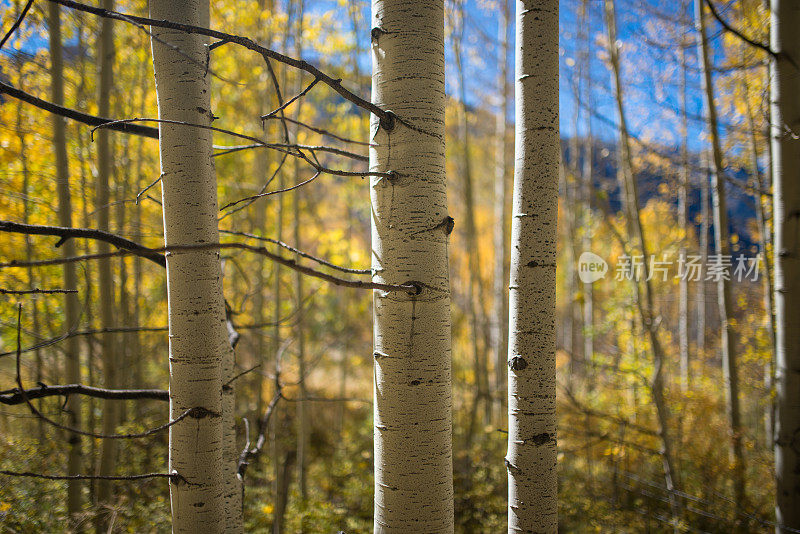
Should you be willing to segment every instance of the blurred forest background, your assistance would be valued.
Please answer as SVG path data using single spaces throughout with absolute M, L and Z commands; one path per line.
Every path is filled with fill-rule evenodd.
M 730 233 L 730 256 L 761 259 L 758 278 L 732 279 L 728 324 L 735 332 L 741 413 L 740 458 L 731 458 L 716 281 L 677 277 L 678 257 L 721 254 L 712 215 L 711 170 L 714 162 L 694 2 L 562 0 L 561 5 L 561 121 L 563 160 L 560 188 L 558 294 L 559 516 L 564 532 L 765 532 L 773 529 L 773 329 L 769 277 L 771 218 L 768 127 L 767 54 L 732 35 L 706 9 L 705 22 Z M 242 251 L 222 250 L 225 294 L 239 339 L 236 349 L 236 410 L 243 421 L 238 436 L 240 449 L 279 385 L 285 397 L 274 407 L 267 449 L 246 471 L 245 530 L 265 533 L 282 517 L 284 532 L 369 532 L 372 521 L 372 340 L 370 291 L 335 287 Z M 447 145 L 450 213 L 456 221 L 449 248 L 452 289 L 456 527 L 458 532 L 501 532 L 506 520 L 505 318 L 513 154 L 513 18 L 503 0 L 452 1 L 447 4 Z M 64 473 L 68 456 L 65 433 L 33 416 L 24 404 L 5 402 L 16 385 L 17 302 L 23 303 L 21 377 L 26 385 L 65 383 L 64 345 L 78 343 L 82 384 L 165 389 L 168 383 L 166 289 L 163 269 L 144 259 L 130 256 L 111 259 L 113 309 L 103 317 L 98 263 L 78 262 L 79 319 L 68 325 L 62 295 L 0 295 L 0 470 Z M 241 149 L 242 140 L 216 132 L 221 236 L 280 250 L 270 238 L 351 269 L 369 269 L 369 181 L 355 177 L 324 176 L 288 192 L 232 204 L 265 190 L 289 187 L 313 176 L 268 150 Z M 370 95 L 369 5 L 363 1 L 214 0 L 211 27 L 253 38 L 315 63 L 361 97 Z M 68 120 L 67 145 L 73 226 L 93 228 L 106 216 L 110 231 L 154 248 L 164 242 L 160 203 L 157 141 L 111 132 L 112 176 L 104 199 L 91 127 Z M 47 112 L 0 93 L 0 218 L 28 224 L 59 225 L 52 123 Z M 279 140 L 279 122 L 258 118 L 276 106 L 263 61 L 244 50 L 231 47 L 212 59 L 214 126 Z M 673 262 L 668 275 L 651 278 L 653 305 L 663 345 L 663 364 L 656 389 L 650 342 L 640 316 L 638 286 L 616 275 L 627 253 L 618 174 L 630 172 L 638 183 L 642 232 L 652 255 Z M 113 80 L 105 113 L 114 118 L 157 117 L 149 36 L 133 25 L 114 22 Z M 169 499 L 165 480 L 115 481 L 109 502 L 96 499 L 99 483 L 85 483 L 82 522 L 88 526 L 98 514 L 111 518 L 114 532 L 169 532 Z M 299 124 L 293 132 L 299 144 L 335 146 L 367 156 L 368 116 L 320 84 L 289 108 Z M 3 475 L 0 479 L 0 530 L 7 532 L 59 532 L 67 530 L 65 482 Z M 98 115 L 100 19 L 64 8 L 62 18 L 65 106 Z M 0 51 L 0 81 L 46 100 L 51 96 L 47 2 L 36 2 L 16 35 Z M 116 474 L 159 472 L 166 466 L 167 433 L 121 441 L 113 455 Z M 762 0 L 718 1 L 715 14 L 756 41 L 768 43 L 769 13 Z M 57 238 L 0 232 L 0 261 L 54 258 Z M 124 401 L 114 432 L 137 433 L 163 424 L 168 406 L 159 400 Z M 62 288 L 63 266 L 5 267 L 0 270 L 1 288 Z M 608 276 L 589 285 L 578 278 L 578 257 L 589 250 L 609 262 Z M 667 428 L 676 481 L 665 481 L 658 402 L 672 414 Z M 102 400 L 87 398 L 82 405 L 83 427 L 99 431 L 104 417 Z M 300 91 L 310 80 L 278 64 L 275 71 L 289 95 Z M 101 440 L 83 442 L 84 472 L 99 470 Z M 62 396 L 35 401 L 46 416 L 65 422 Z M 1 28 L 9 28 L 25 2 L 0 1 Z M 321 162 L 363 171 L 365 162 L 320 151 Z M 144 0 L 117 0 L 117 11 L 147 14 Z M 675 491 L 679 486 L 684 518 L 678 527 L 670 524 Z M 97 253 L 96 241 L 75 239 L 77 254 Z M 109 384 L 102 359 L 111 357 L 117 371 L 116 384 Z M 736 484 L 738 468 L 744 472 L 743 496 Z

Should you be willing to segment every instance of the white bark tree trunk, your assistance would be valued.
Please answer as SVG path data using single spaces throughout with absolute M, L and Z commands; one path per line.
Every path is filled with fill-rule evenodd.
M 558 0 L 526 1 L 516 0 L 516 120 L 515 169 L 512 218 L 509 338 L 509 432 L 506 462 L 509 478 L 508 533 L 526 532 L 557 533 L 555 322 L 556 232 L 559 156 L 560 148 L 558 115 L 559 109 Z
M 223 401 L 223 383 L 232 366 L 232 352 L 226 329 L 219 251 L 204 250 L 167 253 L 167 273 L 170 349 L 170 412 L 173 419 L 193 408 L 195 413 L 170 428 L 169 470 L 186 480 L 173 479 L 170 484 L 173 532 L 202 533 L 231 532 L 234 528 L 230 511 L 237 507 L 230 490 L 228 463 L 223 457 L 223 410 L 233 410 L 229 401 Z M 209 130 L 162 122 L 159 127 L 165 241 L 167 246 L 218 243 L 216 178 L 212 158 L 212 136 Z M 152 43 L 160 119 L 206 124 L 211 122 L 209 75 L 204 66 L 207 60 L 206 38 L 161 28 L 150 28 L 156 38 Z M 150 0 L 150 11 L 153 18 L 208 27 L 209 22 L 209 0 Z
M 382 123 L 373 116 L 371 126 L 370 168 L 375 171 L 394 171 L 394 177 L 376 177 L 371 180 L 373 281 L 387 283 L 417 282 L 420 291 L 415 294 L 374 291 L 374 365 L 375 375 L 374 412 L 375 484 L 374 533 L 450 533 L 454 531 L 452 471 L 450 300 L 448 269 L 448 236 L 453 226 L 447 210 L 444 143 L 444 0 L 372 0 L 373 102 L 397 114 L 399 119 Z
M 771 129 L 773 158 L 774 269 L 776 324 L 776 368 L 777 416 L 775 451 L 775 464 L 777 484 L 776 518 L 778 524 L 789 528 L 777 527 L 777 533 L 789 532 L 788 528 L 800 529 L 800 455 L 797 450 L 796 442 L 800 429 L 800 330 L 796 327 L 800 322 L 800 252 L 798 248 L 798 220 L 800 216 L 800 144 L 793 133 L 800 122 L 800 102 L 796 99 L 800 89 L 800 73 L 796 65 L 800 57 L 800 36 L 796 30 L 800 25 L 800 2 L 796 0 L 772 0 L 771 19 L 771 48 L 780 55 L 772 64 L 771 97 Z
M 53 114 L 53 137 L 58 197 L 58 217 L 60 226 L 72 227 L 72 211 L 66 138 L 66 123 L 64 118 Z M 63 62 L 60 8 L 57 4 L 49 3 L 48 8 L 49 42 L 51 57 L 51 97 L 53 104 L 64 105 L 64 87 Z M 80 383 L 80 355 L 78 337 L 67 338 L 65 355 L 66 379 L 71 383 Z M 81 473 L 81 437 L 77 434 L 69 434 L 68 475 L 76 475 Z M 71 518 L 81 511 L 82 498 L 81 493 L 83 485 L 80 480 L 69 480 L 67 488 L 67 511 Z M 79 316 L 79 302 L 76 294 L 66 294 L 65 299 L 65 329 L 76 329 Z M 69 416 L 68 425 L 74 428 L 81 428 L 81 404 L 79 395 L 73 395 L 68 398 L 65 408 Z M 63 266 L 64 288 L 77 289 L 77 277 L 75 265 L 70 262 Z M 69 239 L 62 246 L 62 256 L 67 257 L 75 256 L 75 240 Z

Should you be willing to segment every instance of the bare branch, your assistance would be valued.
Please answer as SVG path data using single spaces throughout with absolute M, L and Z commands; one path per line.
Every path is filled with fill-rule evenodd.
M 61 237 L 55 246 L 59 247 L 67 240 L 71 238 L 86 238 L 106 242 L 120 249 L 136 252 L 140 256 L 150 260 L 164 268 L 166 264 L 165 257 L 135 242 L 115 234 L 96 229 L 92 229 L 24 224 L 10 221 L 0 220 L 0 231 L 4 232 L 17 233 L 28 235 L 44 235 Z
M 116 122 L 112 119 L 99 117 L 81 112 L 67 107 L 57 105 L 34 96 L 26 92 L 16 88 L 0 80 L 0 94 L 5 94 L 12 97 L 54 114 L 61 116 L 92 126 L 97 126 L 109 123 Z M 151 138 L 158 139 L 158 129 L 146 126 L 126 123 L 118 123 L 108 127 L 112 130 Z
M 266 117 L 266 119 L 275 119 L 294 124 L 319 134 L 344 142 L 344 143 L 355 144 L 366 146 L 372 146 L 371 143 L 362 141 L 353 140 L 348 138 L 342 137 L 327 130 L 307 124 L 298 120 L 287 117 Z
M 396 291 L 402 291 L 417 295 L 421 293 L 423 288 L 436 289 L 416 281 L 411 281 L 401 284 L 392 284 L 343 279 L 334 276 L 297 263 L 294 259 L 286 258 L 272 252 L 265 248 L 241 243 L 207 243 L 192 245 L 175 245 L 155 249 L 137 250 L 121 249 L 114 252 L 94 254 L 34 261 L 26 261 L 14 260 L 4 263 L 0 263 L 0 268 L 15 267 L 35 267 L 57 265 L 131 255 L 137 255 L 164 252 L 174 253 L 207 250 L 237 249 L 249 251 L 266 257 L 275 262 L 307 275 L 344 287 L 379 290 L 391 292 Z
M 317 257 L 302 251 L 278 240 L 256 235 L 251 233 L 228 230 L 220 229 L 220 232 L 231 235 L 235 235 L 258 240 L 275 244 L 293 253 L 318 263 L 339 271 L 351 274 L 359 274 L 364 275 L 372 273 L 370 269 L 359 269 L 343 267 L 332 263 L 322 258 Z
M 76 293 L 79 292 L 75 289 L 44 289 L 36 288 L 25 290 L 15 290 L 0 288 L 0 294 L 18 295 L 35 294 L 63 294 Z
M 250 38 L 231 34 L 203 27 L 125 14 L 94 7 L 69 0 L 48 0 L 75 10 L 86 12 L 97 16 L 155 27 L 159 27 L 181 31 L 191 34 L 198 34 L 219 39 L 222 43 L 213 43 L 210 47 L 215 47 L 225 43 L 233 43 L 258 53 L 266 60 L 272 59 L 297 69 L 307 72 L 323 83 L 327 85 L 345 99 L 379 117 L 383 126 L 388 130 L 392 129 L 395 118 L 393 114 L 380 108 L 376 105 L 356 95 L 342 86 L 341 79 L 336 79 L 326 74 L 313 65 L 303 60 L 295 59 L 262 46 Z
M 9 30 L 4 36 L 0 43 L 0 49 L 2 48 L 11 36 L 20 26 L 28 12 L 33 3 L 33 0 L 28 0 L 17 18 Z
M 164 401 L 169 401 L 169 394 L 168 390 L 152 389 L 127 389 L 117 390 L 94 387 L 80 384 L 58 385 L 43 385 L 33 388 L 29 388 L 23 392 L 16 388 L 0 392 L 0 404 L 11 405 L 24 404 L 26 395 L 30 400 L 54 396 L 66 396 L 75 394 L 104 399 L 119 400 L 135 400 L 146 399 Z
M 157 478 L 165 478 L 173 480 L 180 480 L 189 484 L 182 476 L 177 473 L 152 473 L 132 475 L 55 475 L 27 472 L 21 472 L 5 470 L 0 470 L 0 474 L 7 476 L 26 477 L 60 481 L 75 480 L 110 480 L 115 481 L 138 480 Z
M 233 207 L 243 202 L 253 201 L 259 198 L 270 196 L 283 193 L 297 189 L 313 181 L 319 177 L 320 173 L 318 170 L 312 177 L 308 179 L 288 187 L 276 190 L 261 193 L 233 201 L 221 207 L 220 211 Z
M 759 49 L 765 52 L 774 58 L 778 58 L 779 54 L 774 51 L 767 45 L 763 43 L 746 36 L 740 31 L 730 25 L 720 14 L 717 10 L 712 0 L 704 0 L 704 2 L 709 8 L 712 15 L 725 30 L 751 46 Z
M 369 157 L 349 151 L 334 147 L 319 145 L 285 144 L 272 144 L 273 147 L 280 147 L 288 149 L 304 150 L 325 152 L 346 157 L 360 161 L 369 162 Z M 266 146 L 262 144 L 251 144 L 249 145 L 227 146 L 216 145 L 213 149 L 221 151 L 213 154 L 213 158 L 244 150 L 262 148 Z
M 351 177 L 377 176 L 389 178 L 397 177 L 397 172 L 363 171 L 348 171 L 328 168 L 322 165 L 317 161 L 313 161 L 303 152 L 304 148 L 313 154 L 315 147 L 287 144 L 279 144 L 269 143 L 259 138 L 230 130 L 203 124 L 163 119 L 135 117 L 137 118 L 121 119 L 109 122 L 96 126 L 92 131 L 102 128 L 108 128 L 118 124 L 138 122 L 153 122 L 180 125 L 210 130 L 251 141 L 267 148 L 272 149 L 303 160 L 318 172 L 336 176 Z
M 175 419 L 165 424 L 141 433 L 121 434 L 103 434 L 86 431 L 64 425 L 49 418 L 40 412 L 33 404 L 28 397 L 21 378 L 21 326 L 22 306 L 20 302 L 18 309 L 16 336 L 16 382 L 23 400 L 32 414 L 56 428 L 77 434 L 102 439 L 130 439 L 141 438 L 153 435 L 169 428 L 187 417 L 197 418 L 212 417 L 218 417 L 221 415 L 201 407 L 194 407 L 187 410 Z

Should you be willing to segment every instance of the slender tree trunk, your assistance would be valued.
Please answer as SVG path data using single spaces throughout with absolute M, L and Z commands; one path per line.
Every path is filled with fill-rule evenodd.
M 59 225 L 68 227 L 72 226 L 72 211 L 66 138 L 66 120 L 53 113 L 53 139 L 55 155 L 55 166 L 59 201 L 58 208 Z M 51 101 L 57 105 L 64 105 L 64 82 L 60 8 L 57 4 L 49 3 L 48 9 L 49 45 L 51 56 Z M 80 383 L 79 343 L 77 336 L 66 339 L 65 359 L 66 363 L 66 379 L 72 383 Z M 69 475 L 81 474 L 81 437 L 77 434 L 69 434 L 69 446 L 67 471 Z M 82 483 L 77 480 L 69 480 L 67 487 L 67 513 L 72 518 L 82 510 Z M 76 294 L 65 294 L 65 315 L 66 330 L 77 328 L 79 316 L 79 302 Z M 79 395 L 72 395 L 67 400 L 65 410 L 68 415 L 68 426 L 76 428 L 81 427 L 81 404 Z M 77 277 L 75 264 L 68 263 L 63 266 L 64 288 L 77 290 Z M 63 257 L 75 256 L 75 240 L 67 240 L 61 247 Z
M 298 355 L 298 382 L 300 397 L 297 407 L 297 457 L 298 483 L 301 497 L 304 502 L 308 500 L 308 486 L 307 479 L 309 436 L 309 427 L 306 378 L 308 372 L 306 358 L 306 331 L 304 323 L 303 297 L 304 293 L 303 275 L 299 271 L 295 271 L 295 305 L 298 311 L 295 331 Z M 296 247 L 302 249 L 301 201 L 304 189 L 293 190 L 293 230 Z M 298 0 L 297 31 L 295 38 L 295 54 L 297 58 L 302 58 L 302 51 L 304 20 L 304 0 Z M 299 176 L 300 170 L 298 158 L 293 158 L 294 176 Z M 299 120 L 302 101 L 295 103 L 295 118 Z M 295 125 L 293 135 L 297 139 L 297 126 Z
M 717 283 L 717 289 L 720 324 L 721 347 L 726 395 L 726 405 L 729 422 L 730 444 L 730 453 L 733 464 L 733 476 L 734 496 L 737 506 L 743 507 L 746 497 L 744 448 L 742 442 L 736 338 L 735 332 L 730 323 L 733 313 L 732 299 L 730 281 L 721 276 Z M 712 157 L 715 171 L 712 175 L 712 201 L 714 221 L 714 232 L 718 265 L 724 257 L 730 258 L 730 242 L 727 215 L 723 158 L 719 136 L 713 84 L 705 24 L 705 11 L 702 0 L 696 0 L 696 25 L 700 41 L 699 50 L 706 100 L 706 110 L 712 145 Z
M 111 149 L 110 130 L 100 129 L 97 133 L 97 176 L 95 186 L 95 207 L 97 219 L 96 223 L 99 230 L 110 231 L 110 185 L 113 169 Z M 110 116 L 110 104 L 113 81 L 114 48 L 113 39 L 113 20 L 106 18 L 100 18 L 101 25 L 98 49 L 99 73 L 98 98 L 98 114 L 105 117 Z M 100 328 L 111 328 L 115 327 L 114 290 L 111 259 L 98 261 L 100 313 Z M 101 336 L 102 364 L 105 388 L 118 388 L 117 372 L 120 363 L 117 352 L 116 335 L 104 332 Z M 106 480 L 99 480 L 97 484 L 97 502 L 101 507 L 96 520 L 96 533 L 103 534 L 108 530 L 108 523 L 112 513 L 101 508 L 111 505 L 113 500 L 113 482 Z M 101 442 L 99 473 L 103 475 L 112 475 L 115 471 L 117 451 L 117 440 L 107 439 Z M 119 420 L 119 401 L 105 400 L 103 404 L 102 432 L 106 434 L 114 434 Z M 102 242 L 97 242 L 97 251 L 102 254 L 110 252 L 110 244 Z M 114 0 L 103 0 L 103 9 L 114 10 Z
M 306 398 L 308 397 L 306 382 L 307 369 L 303 302 L 304 287 L 303 276 L 299 271 L 295 271 L 295 306 L 298 311 L 296 320 L 295 331 L 298 359 L 298 382 L 300 399 L 297 403 L 297 459 L 298 481 L 301 497 L 304 502 L 308 499 L 307 475 L 307 454 L 309 442 L 307 406 Z M 293 229 L 295 241 L 295 246 L 302 249 L 301 216 L 300 198 L 302 189 L 293 191 Z M 299 175 L 299 165 L 295 158 L 294 164 L 295 176 Z
M 460 1 L 457 7 L 457 21 L 454 28 L 452 45 L 455 59 L 458 83 L 460 116 L 458 121 L 462 147 L 460 172 L 463 180 L 466 255 L 468 259 L 469 273 L 467 284 L 467 314 L 470 320 L 471 342 L 475 388 L 466 439 L 467 449 L 471 446 L 478 424 L 480 403 L 485 407 L 484 424 L 489 421 L 491 413 L 491 405 L 489 397 L 487 356 L 488 346 L 481 346 L 479 334 L 486 322 L 484 315 L 481 311 L 485 296 L 484 286 L 480 273 L 481 262 L 475 222 L 475 208 L 469 127 L 468 107 L 466 101 L 466 85 L 462 53 L 464 21 L 464 4 Z
M 274 506 L 272 529 L 272 534 L 282 534 L 284 526 L 284 518 L 287 505 L 291 472 L 289 459 L 294 459 L 295 451 L 289 450 L 285 443 L 286 439 L 286 433 L 281 424 L 285 417 L 283 408 L 279 403 L 276 407 L 276 415 L 271 419 L 273 478 L 272 491 Z M 280 265 L 275 262 L 274 266 L 273 293 L 273 317 L 274 323 L 272 341 L 272 351 L 275 368 L 275 381 L 276 391 L 281 379 L 281 315 L 282 295 L 281 278 L 282 269 Z M 284 217 L 284 208 L 283 195 L 275 195 L 276 210 L 275 215 L 276 239 L 283 241 Z M 289 38 L 293 27 L 291 1 L 287 5 L 287 23 L 283 33 L 281 50 L 286 54 L 289 49 Z M 283 172 L 279 172 L 276 177 L 278 190 L 284 187 Z M 287 72 L 284 68 L 282 79 L 282 86 L 287 87 Z
M 700 187 L 701 191 L 701 223 L 699 244 L 702 265 L 707 265 L 709 248 L 709 235 L 711 223 L 709 191 L 710 169 L 707 154 L 704 150 L 701 156 L 701 173 L 702 175 Z M 698 282 L 697 317 L 697 348 L 698 354 L 705 356 L 706 346 L 706 337 L 707 309 L 706 305 L 707 285 L 703 275 Z
M 664 369 L 666 359 L 658 332 L 659 322 L 656 318 L 654 303 L 654 293 L 649 274 L 649 255 L 641 220 L 637 182 L 634 174 L 629 134 L 626 118 L 620 70 L 620 59 L 617 44 L 615 0 L 605 0 L 605 11 L 608 34 L 609 54 L 615 83 L 616 103 L 619 120 L 620 143 L 618 148 L 624 205 L 629 235 L 644 260 L 642 268 L 644 295 L 641 295 L 640 283 L 634 279 L 634 292 L 635 306 L 638 310 L 642 327 L 647 334 L 653 356 L 653 373 L 650 386 L 650 390 L 656 410 L 659 432 L 662 442 L 662 461 L 666 486 L 670 492 L 670 504 L 675 521 L 680 513 L 680 503 L 674 493 L 680 486 L 674 460 L 670 423 L 670 412 L 665 398 Z
M 146 365 L 146 359 L 141 336 L 139 332 L 133 332 L 131 338 L 131 351 L 134 356 L 132 374 L 133 384 L 139 388 L 145 387 L 144 372 Z M 133 325 L 141 325 L 141 316 L 142 282 L 142 260 L 141 256 L 134 256 L 133 261 L 133 274 L 134 280 L 132 301 L 133 299 L 132 321 Z M 144 164 L 144 140 L 141 136 L 136 139 L 136 184 L 142 184 L 145 178 L 143 170 Z M 145 87 L 146 64 L 142 63 L 139 77 L 141 89 L 140 94 L 141 98 L 138 109 L 139 116 L 145 116 Z M 143 229 L 141 204 L 137 203 L 133 209 L 132 224 L 134 231 L 141 234 Z M 136 402 L 134 406 L 134 414 L 137 419 L 142 418 L 144 411 L 144 404 Z
M 507 282 L 509 278 L 509 234 L 510 224 L 507 207 L 507 202 L 509 185 L 508 142 L 510 131 L 507 115 L 510 99 L 510 85 L 508 81 L 508 65 L 509 43 L 508 36 L 510 20 L 510 0 L 502 0 L 499 12 L 498 29 L 500 40 L 498 63 L 500 67 L 498 75 L 498 86 L 500 107 L 495 128 L 496 143 L 495 148 L 494 219 L 494 258 L 493 283 L 494 303 L 492 327 L 492 342 L 495 358 L 494 364 L 495 378 L 495 425 L 500 426 L 505 425 L 506 414 L 507 376 L 506 365 L 508 341 L 508 303 Z
M 509 482 L 508 533 L 532 532 L 557 533 L 555 322 L 557 188 L 560 147 L 558 115 L 559 71 L 558 54 L 559 4 L 557 0 L 545 0 L 532 4 L 516 0 L 516 26 L 515 167 L 512 218 L 509 314 L 508 388 L 509 420 L 508 452 L 505 460 Z
M 583 140 L 583 159 L 581 189 L 583 217 L 582 251 L 591 251 L 593 238 L 593 205 L 594 187 L 592 117 L 591 113 L 585 112 L 586 130 Z M 584 48 L 580 56 L 581 63 L 579 83 L 583 92 L 583 101 L 587 109 L 592 109 L 591 64 L 592 44 L 590 38 L 589 0 L 582 0 L 581 5 L 579 33 Z M 583 350 L 584 362 L 587 367 L 588 388 L 591 392 L 594 386 L 594 302 L 593 283 L 584 283 L 582 312 L 583 322 Z
M 689 140 L 687 106 L 687 76 L 686 47 L 681 45 L 681 124 L 683 139 L 681 150 L 681 172 L 679 180 L 678 203 L 678 221 L 680 229 L 681 241 L 679 253 L 681 259 L 685 261 L 688 253 L 688 199 L 690 184 Z M 679 361 L 681 390 L 684 394 L 689 390 L 690 384 L 689 326 L 689 276 L 680 276 L 679 281 Z
M 759 233 L 759 248 L 762 259 L 761 266 L 763 294 L 763 301 L 766 317 L 766 324 L 769 336 L 769 360 L 764 367 L 764 382 L 768 395 L 768 401 L 765 410 L 765 444 L 769 449 L 774 445 L 774 401 L 772 397 L 774 368 L 773 364 L 776 341 L 775 316 L 773 302 L 773 293 L 772 268 L 766 251 L 771 247 L 771 235 L 767 211 L 764 207 L 764 191 L 769 188 L 769 184 L 763 179 L 759 167 L 759 152 L 755 119 L 747 92 L 747 86 L 743 84 L 749 129 L 749 144 L 750 172 L 755 190 L 753 197 L 755 205 L 757 226 Z
M 800 431 L 800 331 L 797 327 L 800 321 L 800 254 L 798 237 L 800 212 L 800 146 L 793 132 L 800 121 L 800 103 L 796 98 L 800 91 L 800 71 L 796 66 L 800 58 L 800 36 L 796 30 L 800 25 L 800 3 L 796 0 L 772 0 L 771 19 L 771 48 L 779 54 L 771 65 L 771 126 L 773 165 L 773 215 L 775 223 L 774 248 L 775 299 L 776 319 L 776 368 L 777 416 L 775 452 L 775 463 L 777 487 L 776 519 L 779 526 L 775 531 L 781 534 L 792 529 L 800 529 L 800 454 L 797 450 L 796 437 Z
M 755 192 L 753 196 L 756 213 L 756 220 L 759 233 L 759 242 L 760 254 L 763 260 L 761 264 L 763 295 L 763 300 L 770 345 L 769 350 L 770 357 L 764 368 L 764 382 L 768 395 L 768 401 L 764 414 L 765 444 L 769 449 L 774 445 L 774 400 L 772 394 L 774 378 L 774 358 L 776 342 L 776 334 L 775 315 L 773 303 L 773 283 L 772 268 L 767 252 L 771 245 L 771 234 L 767 211 L 764 205 L 765 192 L 769 187 L 769 182 L 763 179 L 759 166 L 760 159 L 757 136 L 757 129 L 748 91 L 747 85 L 743 83 L 742 88 L 745 95 L 746 110 L 748 122 L 750 171 Z M 767 75 L 766 83 L 768 87 L 770 82 Z
M 450 305 L 448 270 L 448 236 L 453 226 L 447 210 L 444 144 L 445 91 L 444 78 L 444 0 L 372 0 L 373 102 L 398 114 L 400 119 L 382 122 L 373 116 L 371 126 L 370 168 L 375 171 L 395 171 L 394 177 L 375 177 L 371 179 L 373 281 L 387 283 L 417 282 L 419 290 L 414 294 L 374 291 L 374 426 L 375 490 L 374 533 L 450 533 L 454 531 L 452 469 Z
M 30 172 L 28 165 L 27 140 L 25 129 L 23 125 L 23 102 L 17 102 L 16 128 L 19 144 L 19 157 L 22 174 L 22 190 L 23 212 L 22 220 L 23 224 L 29 224 L 31 207 Z M 34 350 L 35 373 L 35 381 L 39 383 L 44 382 L 43 371 L 42 351 L 38 348 Z M 33 298 L 30 303 L 33 326 L 33 331 L 39 333 L 40 329 L 37 299 Z M 25 255 L 26 261 L 31 261 L 33 257 L 33 245 L 31 236 L 25 234 Z M 37 426 L 38 438 L 42 442 L 46 439 L 45 430 L 45 422 L 37 417 Z M 33 267 L 27 267 L 28 288 L 36 288 L 36 278 Z M 18 60 L 17 64 L 20 87 L 23 83 L 23 62 Z M 42 411 L 43 401 L 39 400 L 38 407 Z
M 232 353 L 226 329 L 220 260 L 218 250 L 173 252 L 167 255 L 167 276 L 170 352 L 170 409 L 172 420 L 192 409 L 194 413 L 170 428 L 169 471 L 183 477 L 169 482 L 174 533 L 215 533 L 229 531 L 227 510 L 231 505 L 225 477 L 235 475 L 225 471 L 223 453 L 223 384 L 232 368 Z M 168 246 L 218 242 L 216 181 L 212 157 L 212 136 L 209 130 L 161 122 L 159 126 L 165 242 Z M 160 119 L 209 125 L 211 121 L 209 75 L 204 67 L 207 57 L 206 38 L 177 31 L 153 27 L 152 45 Z M 209 22 L 209 0 L 151 0 L 150 7 L 151 17 L 208 27 Z

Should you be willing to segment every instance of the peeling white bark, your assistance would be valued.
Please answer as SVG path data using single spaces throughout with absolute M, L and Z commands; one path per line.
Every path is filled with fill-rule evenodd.
M 509 478 L 508 533 L 557 533 L 555 322 L 556 231 L 559 157 L 558 102 L 558 0 L 518 1 L 516 5 L 516 132 L 511 248 L 509 352 L 509 432 L 506 462 Z
M 170 409 L 172 419 L 192 408 L 205 408 L 204 416 L 187 418 L 170 428 L 170 470 L 190 483 L 173 480 L 170 485 L 173 532 L 212 533 L 231 531 L 226 512 L 232 503 L 223 465 L 223 403 L 223 379 L 233 360 L 226 330 L 219 251 L 207 250 L 167 254 L 167 268 L 170 350 Z M 212 159 L 212 137 L 208 130 L 173 124 L 159 124 L 165 242 L 168 246 L 218 242 L 216 178 Z M 154 35 L 178 48 L 180 52 L 157 41 L 152 43 L 160 119 L 211 124 L 209 75 L 204 66 L 207 60 L 206 38 L 160 28 L 150 28 Z M 209 0 L 150 0 L 152 18 L 204 26 L 209 26 Z
M 375 486 L 374 533 L 453 533 L 450 313 L 447 245 L 452 223 L 447 211 L 444 159 L 444 0 L 372 0 L 373 102 L 402 118 L 384 126 L 373 116 L 371 127 L 373 146 L 370 150 L 371 170 L 397 172 L 396 177 L 371 179 L 373 281 L 387 283 L 419 282 L 421 291 L 417 294 L 374 292 L 374 348 L 375 390 L 374 394 Z

